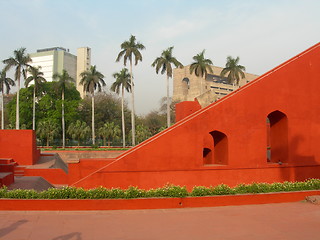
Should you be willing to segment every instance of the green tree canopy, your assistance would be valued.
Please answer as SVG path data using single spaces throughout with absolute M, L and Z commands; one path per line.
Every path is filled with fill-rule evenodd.
M 190 65 L 190 71 L 191 75 L 193 73 L 197 76 L 206 78 L 208 72 L 213 73 L 213 70 L 211 65 L 213 64 L 211 60 L 210 59 L 206 59 L 204 55 L 205 54 L 205 50 L 202 51 L 202 52 L 194 56 L 193 57 L 194 62 Z
M 106 145 L 106 140 L 108 140 L 108 145 L 115 140 L 119 138 L 120 133 L 121 133 L 119 125 L 115 125 L 115 123 L 113 122 L 106 122 L 103 126 L 98 129 L 98 133 L 103 139 L 103 143 L 105 147 Z
M 77 141 L 78 142 L 78 146 L 80 145 L 80 141 L 88 137 L 90 133 L 90 129 L 88 125 L 86 123 L 79 120 L 77 120 L 77 121 L 70 124 L 68 128 L 67 132 L 71 137 L 73 139 Z
M 233 58 L 230 56 L 227 57 L 227 62 L 225 67 L 221 72 L 221 76 L 223 76 L 227 75 L 227 78 L 230 84 L 236 83 L 236 85 L 239 85 L 240 78 L 245 78 L 245 74 L 244 71 L 246 70 L 244 66 L 240 65 L 239 64 L 240 59 L 239 57 L 235 58 Z
M 50 119 L 46 120 L 44 120 L 39 122 L 37 130 L 37 134 L 42 138 L 46 139 L 47 147 L 49 146 L 50 142 L 51 142 L 55 139 L 53 138 L 59 134 L 59 128 L 58 124 Z

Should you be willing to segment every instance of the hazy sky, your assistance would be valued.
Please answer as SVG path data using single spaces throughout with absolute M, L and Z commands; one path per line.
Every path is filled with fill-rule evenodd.
M 150 66 L 153 60 L 161 54 L 162 50 L 174 45 L 173 55 L 185 65 L 190 64 L 194 55 L 206 48 L 206 57 L 211 59 L 215 65 L 223 67 L 227 56 L 240 56 L 240 63 L 246 67 L 248 72 L 260 75 L 318 42 L 320 38 L 320 0 L 160 0 L 119 0 L 115 1 L 107 0 L 0 0 L 0 19 L 1 25 L 0 50 L 0 60 L 12 56 L 13 51 L 21 47 L 26 47 L 30 54 L 38 49 L 59 46 L 70 49 L 71 53 L 75 54 L 78 47 L 89 46 L 92 50 L 92 64 L 105 75 L 108 89 L 113 82 L 112 73 L 119 71 L 123 67 L 122 62 L 116 63 L 115 60 L 120 50 L 120 44 L 132 34 L 145 45 L 146 50 L 142 51 L 143 59 L 133 70 L 135 79 L 136 110 L 138 114 L 145 114 L 152 110 L 158 109 L 160 98 L 166 95 L 165 84 L 165 76 L 156 74 L 155 69 Z

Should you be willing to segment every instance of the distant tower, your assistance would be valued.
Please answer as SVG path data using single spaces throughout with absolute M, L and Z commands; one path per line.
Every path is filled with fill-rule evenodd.
M 85 94 L 83 90 L 83 86 L 81 85 L 80 84 L 80 74 L 84 71 L 89 70 L 91 65 L 91 49 L 88 47 L 82 47 L 77 49 L 77 71 L 76 86 L 78 91 L 79 91 L 82 98 L 86 95 Z

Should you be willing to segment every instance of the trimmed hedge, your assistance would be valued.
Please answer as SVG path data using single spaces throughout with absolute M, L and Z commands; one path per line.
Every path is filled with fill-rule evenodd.
M 86 190 L 82 188 L 68 187 L 60 188 L 62 189 L 53 188 L 40 192 L 33 190 L 21 190 L 23 189 L 8 190 L 5 186 L 0 189 L 0 198 L 23 199 L 121 199 L 144 198 L 164 198 L 173 197 L 182 198 L 190 196 L 195 197 L 206 196 L 225 195 L 261 193 L 297 191 L 310 190 L 320 190 L 320 179 L 310 179 L 305 181 L 301 182 L 267 183 L 240 184 L 233 188 L 223 184 L 212 187 L 197 186 L 193 188 L 191 192 L 187 191 L 186 187 L 177 186 L 168 184 L 161 188 L 147 190 L 139 189 L 136 187 L 130 187 L 126 189 L 115 188 L 109 189 L 102 187 Z

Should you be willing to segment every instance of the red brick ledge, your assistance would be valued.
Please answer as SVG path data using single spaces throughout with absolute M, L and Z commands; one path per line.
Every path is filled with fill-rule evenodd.
M 204 207 L 231 206 L 257 204 L 283 203 L 288 202 L 295 202 L 304 200 L 306 196 L 316 195 L 320 195 L 319 189 L 314 191 L 285 192 L 277 193 L 253 194 L 213 196 L 178 198 L 154 198 L 132 199 L 63 199 L 54 200 L 42 199 L 0 199 L 0 210 L 13 210 L 20 211 L 29 210 L 52 211 L 70 211 L 93 210 L 124 210 L 147 209 L 160 209 L 181 208 Z

